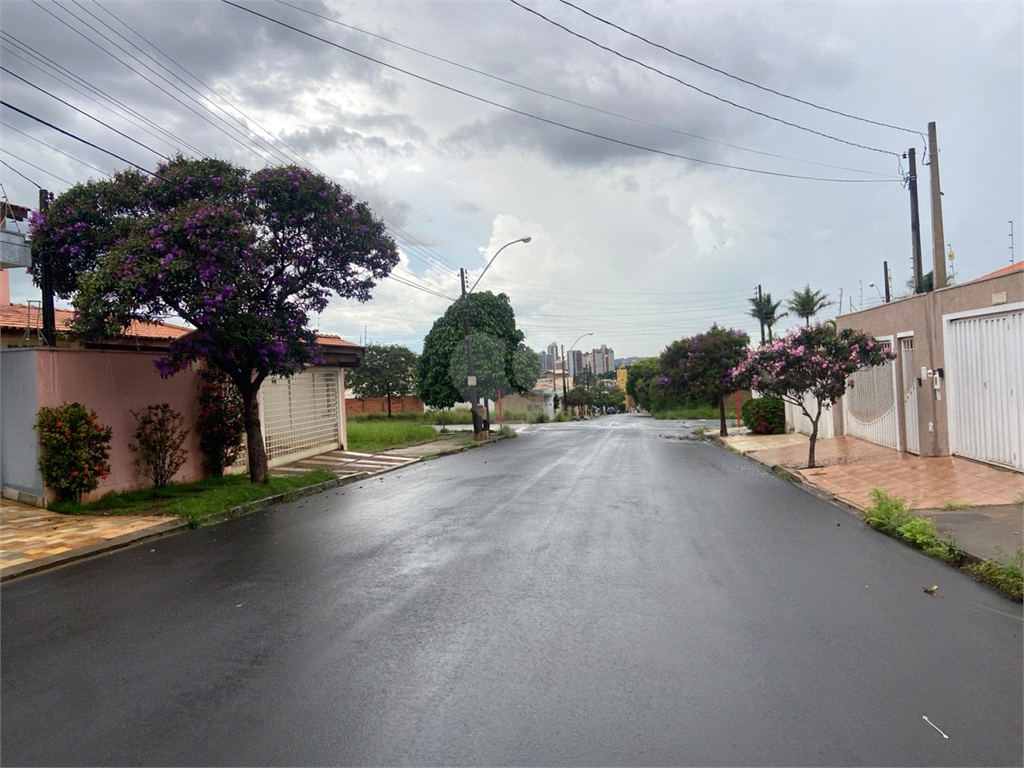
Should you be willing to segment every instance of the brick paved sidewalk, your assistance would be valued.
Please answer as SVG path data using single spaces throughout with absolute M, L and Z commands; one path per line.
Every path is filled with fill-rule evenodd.
M 1024 507 L 1020 502 L 1024 486 L 1024 475 L 956 457 L 922 457 L 900 452 L 850 436 L 818 440 L 816 444 L 816 468 L 807 470 L 808 439 L 805 435 L 792 435 L 728 437 L 722 440 L 730 447 L 768 466 L 779 466 L 799 476 L 801 481 L 857 509 L 870 507 L 872 488 L 882 488 L 891 495 L 906 498 L 917 514 L 932 517 L 940 532 L 950 531 L 968 551 L 980 557 L 995 557 L 1000 546 L 1008 555 L 1023 543 L 1024 535 Z M 944 505 L 966 506 L 967 510 L 941 509 Z
M 162 516 L 102 516 L 64 515 L 4 498 L 0 502 L 0 581 L 37 570 L 123 546 L 185 527 L 187 523 L 183 518 Z

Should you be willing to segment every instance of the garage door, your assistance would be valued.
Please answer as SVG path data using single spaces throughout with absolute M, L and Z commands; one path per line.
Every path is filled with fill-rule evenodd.
M 268 461 L 301 454 L 310 455 L 322 450 L 326 451 L 340 446 L 339 387 L 339 373 L 337 368 L 312 368 L 288 378 L 270 378 L 261 386 L 260 397 L 263 414 L 262 423 Z
M 944 353 L 951 454 L 1023 469 L 1022 446 L 1024 427 L 1024 315 L 1024 305 L 1016 304 L 993 310 L 944 316 Z

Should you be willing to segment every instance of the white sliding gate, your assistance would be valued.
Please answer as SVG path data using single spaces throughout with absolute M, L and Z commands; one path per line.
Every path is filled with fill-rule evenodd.
M 883 365 L 859 371 L 851 377 L 853 386 L 848 388 L 843 400 L 844 431 L 848 434 L 900 450 L 898 421 L 897 394 L 894 362 L 890 361 Z M 884 348 L 892 350 L 892 337 L 878 340 Z
M 1022 451 L 1024 436 L 1024 304 L 1015 304 L 943 316 L 943 330 L 947 408 L 951 454 L 1023 469 Z
M 914 364 L 914 337 L 900 338 L 900 355 L 904 409 L 904 422 L 906 435 L 907 451 L 914 454 L 920 454 L 920 441 L 917 402 L 917 377 Z

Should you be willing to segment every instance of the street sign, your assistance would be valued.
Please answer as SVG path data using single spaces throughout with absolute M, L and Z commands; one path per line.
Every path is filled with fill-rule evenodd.
M 477 378 L 474 376 L 468 376 L 467 379 L 467 385 L 472 387 L 477 385 Z

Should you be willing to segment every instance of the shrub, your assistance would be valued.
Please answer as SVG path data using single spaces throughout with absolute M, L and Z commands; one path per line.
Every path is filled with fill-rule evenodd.
M 95 411 L 87 411 L 80 403 L 64 404 L 60 406 L 40 408 L 34 427 L 40 434 L 41 455 L 38 462 L 45 484 L 53 489 L 60 501 L 80 501 L 83 494 L 97 489 L 100 479 L 105 478 L 110 471 L 109 456 L 112 431 L 110 427 L 98 424 Z
M 871 526 L 891 536 L 899 538 L 897 531 L 902 526 L 916 518 L 906 509 L 907 501 L 899 497 L 891 497 L 884 489 L 873 488 L 871 492 L 874 504 L 862 513 L 863 519 Z
M 184 419 L 180 412 L 173 410 L 168 403 L 148 405 L 144 415 L 130 410 L 138 425 L 134 436 L 137 443 L 128 445 L 130 449 L 140 455 L 134 461 L 143 474 L 152 479 L 155 488 L 163 488 L 168 484 L 187 459 L 187 452 L 183 445 L 190 430 L 184 429 Z
M 1007 557 L 1004 551 L 999 548 L 1000 557 L 996 559 L 988 559 L 969 567 L 972 573 L 978 580 L 991 585 L 999 589 L 1012 599 L 1018 602 L 1024 601 L 1024 548 L 1018 548 L 1013 556 Z
M 534 417 L 533 422 L 538 424 L 545 423 L 549 421 L 548 417 L 542 412 L 540 412 Z
M 753 398 L 744 403 L 741 409 L 742 422 L 753 432 L 757 434 L 783 434 L 785 430 L 785 402 L 778 397 L 764 396 L 757 398 Z
M 209 475 L 218 477 L 223 475 L 223 469 L 233 463 L 241 452 L 244 435 L 243 401 L 236 387 L 225 374 L 218 369 L 209 368 L 198 372 L 201 382 L 199 388 L 199 414 L 196 426 L 200 437 L 200 446 L 206 458 L 204 466 Z

